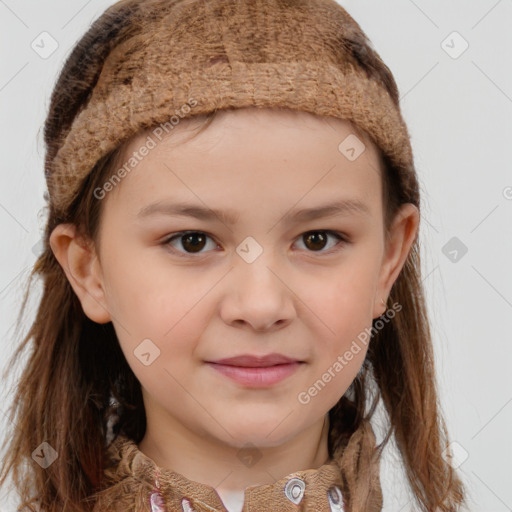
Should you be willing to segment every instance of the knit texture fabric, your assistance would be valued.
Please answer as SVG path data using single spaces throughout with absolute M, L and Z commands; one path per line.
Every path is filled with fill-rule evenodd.
M 164 123 L 172 129 L 176 120 L 221 109 L 251 107 L 286 108 L 345 119 L 366 132 L 400 172 L 413 166 L 409 136 L 398 106 L 398 98 L 391 98 L 382 81 L 390 80 L 380 70 L 387 68 L 355 22 L 335 0 L 164 0 L 124 1 L 110 8 L 130 10 L 130 34 L 110 52 L 104 63 L 86 107 L 76 116 L 56 154 L 48 156 L 46 175 L 52 206 L 63 213 L 76 197 L 83 181 L 98 161 L 140 130 Z
M 379 466 L 367 463 L 373 455 L 375 440 L 369 421 L 364 421 L 361 427 L 352 435 L 347 446 L 336 450 L 329 462 L 316 469 L 309 469 L 292 473 L 271 484 L 250 487 L 245 490 L 245 499 L 242 512 L 313 512 L 372 512 L 382 510 L 382 496 L 379 481 Z M 136 443 L 120 433 L 108 449 L 109 464 L 105 471 L 107 487 L 98 497 L 93 512 L 150 512 L 149 496 L 154 487 L 156 464 L 139 450 Z M 160 488 L 165 502 L 165 511 L 228 512 L 212 486 L 190 480 L 175 471 L 158 468 Z M 286 495 L 287 482 L 298 477 L 305 485 L 304 493 L 298 503 L 293 503 Z M 355 492 L 356 496 L 349 500 L 349 489 L 356 492 L 359 485 L 368 485 L 362 480 L 369 480 L 371 492 L 364 494 Z M 357 475 L 358 467 L 373 467 L 363 475 Z M 337 493 L 336 488 L 341 492 L 341 501 L 336 501 Z M 335 435 L 335 430 L 330 430 L 330 436 Z

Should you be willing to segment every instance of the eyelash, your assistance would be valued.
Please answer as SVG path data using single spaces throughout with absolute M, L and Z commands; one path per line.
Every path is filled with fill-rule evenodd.
M 190 234 L 202 234 L 213 240 L 215 239 L 206 232 L 190 230 L 191 231 L 185 231 L 174 233 L 163 241 L 162 245 L 169 247 L 172 253 L 180 257 L 193 257 L 191 258 L 199 257 L 202 253 L 191 253 L 179 251 L 169 246 L 171 242 L 184 236 Z M 312 253 L 329 254 L 342 248 L 336 246 L 343 246 L 350 243 L 348 237 L 343 233 L 331 230 L 311 230 L 305 232 L 299 236 L 299 240 L 304 235 L 315 233 L 323 233 L 335 236 L 339 241 L 337 245 L 327 251 L 323 250 L 315 251 L 306 251 Z

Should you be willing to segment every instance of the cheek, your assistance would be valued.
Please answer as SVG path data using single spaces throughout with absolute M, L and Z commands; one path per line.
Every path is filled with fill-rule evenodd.
M 189 287 L 178 279 L 153 279 L 146 271 L 145 278 L 131 284 L 130 289 L 131 293 L 119 298 L 119 317 L 113 323 L 123 352 L 129 365 L 143 387 L 149 390 L 160 390 L 163 385 L 166 391 L 159 397 L 164 402 L 170 399 L 169 393 L 173 396 L 181 396 L 182 387 L 178 384 L 185 382 L 196 357 L 199 362 L 197 346 L 208 320 L 207 301 L 204 296 L 211 287 L 210 282 L 202 286 L 196 282 Z
M 374 292 L 376 284 L 375 274 L 370 267 L 363 265 L 352 265 L 347 262 L 347 270 L 340 266 L 339 271 L 333 271 L 319 279 L 308 279 L 303 288 L 304 292 L 301 297 L 305 306 L 315 315 L 323 333 L 328 338 L 344 339 L 355 334 L 365 327 L 371 325 L 374 299 Z
M 120 258 L 120 253 L 112 253 L 109 264 L 105 264 L 106 290 L 107 304 L 121 344 L 126 348 L 126 352 L 131 352 L 145 339 L 151 339 L 163 353 L 170 344 L 177 355 L 182 352 L 182 347 L 190 347 L 192 342 L 204 328 L 204 322 L 208 316 L 204 310 L 206 302 L 205 297 L 212 286 L 211 280 L 193 278 L 191 269 L 173 269 L 168 265 L 145 264 L 143 260 L 135 256 L 135 252 L 126 251 L 131 257 Z
M 358 265 L 351 265 L 351 272 L 344 272 L 342 268 L 336 275 L 332 275 L 327 279 L 317 280 L 314 287 L 309 286 L 309 292 L 304 302 L 314 314 L 310 312 L 312 336 L 315 340 L 314 349 L 314 358 L 317 362 L 314 372 L 318 380 L 317 384 L 311 383 L 315 388 L 310 388 L 312 396 L 317 392 L 331 406 L 335 404 L 351 384 L 364 361 L 370 339 L 375 283 L 375 274 L 369 266 L 360 261 Z

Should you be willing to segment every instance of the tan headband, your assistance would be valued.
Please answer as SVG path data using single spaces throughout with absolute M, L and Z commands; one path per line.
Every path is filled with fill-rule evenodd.
M 399 170 L 410 170 L 413 165 L 409 135 L 399 109 L 379 79 L 369 77 L 347 45 L 347 41 L 360 40 L 358 25 L 335 0 L 299 0 L 292 2 L 277 0 L 139 0 L 131 2 L 124 0 L 112 8 L 130 5 L 135 10 L 138 30 L 114 48 L 105 61 L 101 73 L 86 107 L 77 115 L 54 158 L 47 166 L 47 181 L 52 204 L 58 211 L 65 212 L 77 195 L 83 181 L 98 161 L 140 130 L 160 125 L 168 132 L 179 119 L 222 109 L 249 107 L 280 107 L 349 120 L 366 132 Z M 372 51 L 371 57 L 386 67 L 374 51 L 360 45 L 359 52 Z

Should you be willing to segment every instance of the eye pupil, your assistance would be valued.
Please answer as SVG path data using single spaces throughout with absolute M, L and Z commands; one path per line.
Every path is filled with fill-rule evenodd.
M 305 235 L 306 245 L 309 249 L 310 248 L 315 250 L 324 248 L 326 243 L 327 237 L 325 233 L 319 232 L 313 232 Z M 309 241 L 311 241 L 314 247 L 310 247 L 308 244 Z
M 190 248 L 186 246 L 190 243 L 192 251 L 190 252 L 195 252 L 194 249 L 198 249 L 199 251 L 204 248 L 205 238 L 201 233 L 190 233 L 182 237 L 183 243 L 183 247 L 188 250 Z M 197 239 L 200 239 L 199 243 Z

